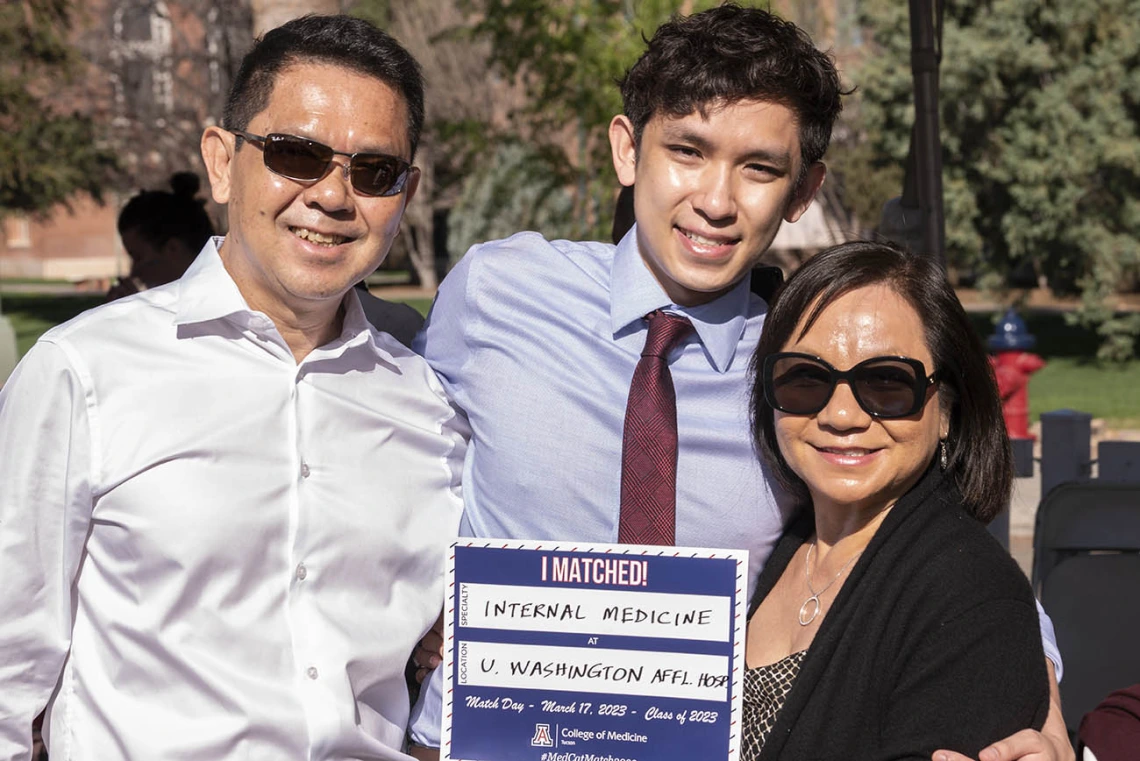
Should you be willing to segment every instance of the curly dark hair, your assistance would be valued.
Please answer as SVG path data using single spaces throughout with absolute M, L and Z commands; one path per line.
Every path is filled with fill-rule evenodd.
M 843 91 L 833 58 L 816 48 L 805 31 L 765 10 L 741 7 L 730 3 L 686 17 L 677 16 L 660 27 L 648 42 L 648 48 L 620 82 L 625 114 L 633 125 L 635 141 L 639 144 L 644 128 L 656 113 L 679 118 L 698 111 L 704 117 L 710 108 L 745 100 L 767 101 L 784 105 L 796 114 L 801 144 L 802 172 L 823 157 L 830 140 L 832 128 L 842 108 L 841 96 L 852 91 Z
M 778 448 L 773 410 L 764 397 L 762 371 L 764 358 L 786 347 L 803 318 L 802 332 L 811 328 L 826 307 L 843 295 L 867 286 L 885 285 L 911 305 L 923 323 L 923 334 L 939 377 L 940 405 L 949 413 L 948 462 L 946 470 L 962 494 L 967 510 L 978 520 L 987 523 L 1009 503 L 1013 480 L 1013 459 L 992 367 L 980 340 L 938 261 L 932 257 L 914 254 L 886 243 L 857 241 L 843 244 L 818 253 L 793 274 L 772 301 L 752 363 L 751 418 L 755 447 L 779 483 L 802 504 L 811 504 L 807 486 L 791 469 Z
M 391 87 L 404 98 L 408 109 L 408 136 L 413 160 L 424 121 L 424 91 L 421 70 L 413 56 L 392 37 L 366 20 L 342 15 L 309 15 L 290 21 L 267 32 L 257 40 L 243 59 L 228 96 L 223 113 L 223 126 L 228 129 L 245 130 L 252 118 L 267 107 L 277 75 L 294 64 L 302 63 L 329 64 L 378 79 Z

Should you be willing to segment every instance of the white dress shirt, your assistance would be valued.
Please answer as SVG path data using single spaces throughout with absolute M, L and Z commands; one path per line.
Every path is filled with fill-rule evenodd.
M 409 707 L 403 671 L 412 647 L 440 613 L 445 547 L 456 532 L 462 504 L 459 486 L 468 430 L 423 360 L 367 323 L 355 293 L 346 295 L 343 333 L 298 364 L 269 318 L 248 308 L 218 255 L 215 238 L 181 281 L 100 307 L 48 332 L 26 356 L 0 395 L 0 760 L 28 759 L 32 718 L 48 705 L 45 733 L 52 761 L 400 759 Z

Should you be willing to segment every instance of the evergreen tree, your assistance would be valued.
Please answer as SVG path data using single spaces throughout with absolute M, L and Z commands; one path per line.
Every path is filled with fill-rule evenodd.
M 941 108 L 948 257 L 951 263 L 1003 280 L 1014 268 L 1030 266 L 1058 293 L 1082 293 L 1082 306 L 1073 319 L 1096 327 L 1103 339 L 1101 357 L 1120 359 L 1132 356 L 1140 327 L 1140 316 L 1114 316 L 1111 300 L 1118 288 L 1137 285 L 1140 269 L 1140 0 L 945 0 L 941 82 Z M 853 78 L 862 91 L 861 114 L 869 146 L 868 173 L 905 160 L 913 116 L 907 5 L 896 0 L 866 0 L 860 9 L 877 48 Z
M 42 213 L 79 191 L 85 191 L 98 199 L 115 166 L 114 155 L 98 141 L 92 120 L 76 111 L 69 113 L 62 106 L 64 88 L 81 68 L 79 58 L 67 39 L 73 7 L 71 0 L 11 0 L 0 4 L 0 215 L 11 212 Z
M 661 24 L 676 12 L 692 13 L 717 4 L 714 0 L 682 2 L 678 0 L 482 0 L 476 4 L 480 20 L 474 26 L 475 34 L 488 40 L 492 64 L 526 92 L 526 105 L 513 114 L 512 132 L 535 148 L 534 156 L 546 157 L 550 163 L 523 162 L 539 173 L 566 178 L 572 191 L 571 213 L 560 225 L 552 223 L 544 232 L 549 237 L 608 239 L 617 182 L 612 169 L 607 131 L 611 118 L 623 110 L 617 82 L 643 51 L 645 42 Z M 547 181 L 537 175 L 527 193 L 540 193 Z

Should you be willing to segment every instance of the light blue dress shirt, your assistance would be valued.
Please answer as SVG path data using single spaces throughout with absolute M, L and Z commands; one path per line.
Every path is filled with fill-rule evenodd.
M 442 284 L 425 326 L 412 345 L 433 367 L 456 405 L 467 413 L 472 432 L 465 462 L 463 486 L 465 510 L 460 529 L 463 536 L 617 542 L 623 426 L 630 383 L 647 335 L 646 314 L 660 308 L 687 316 L 696 329 L 668 358 L 677 396 L 678 439 L 676 541 L 679 546 L 748 549 L 752 581 L 780 535 L 793 505 L 775 492 L 751 446 L 748 364 L 760 334 L 767 303 L 750 292 L 748 277 L 716 300 L 693 308 L 673 305 L 639 255 L 635 226 L 617 246 L 594 242 L 548 241 L 533 231 L 472 247 Z M 439 747 L 442 670 L 436 668 L 413 713 L 412 736 L 420 744 Z
M 618 245 L 546 240 L 536 233 L 522 233 L 505 240 L 474 246 L 443 283 L 423 331 L 413 344 L 435 370 L 455 403 L 467 413 L 473 432 L 464 472 L 465 515 L 460 530 L 468 536 L 617 542 L 620 499 L 622 435 L 629 385 L 646 339 L 645 314 L 661 307 L 688 316 L 696 330 L 668 358 L 677 395 L 678 445 L 676 544 L 752 550 L 752 571 L 757 571 L 780 535 L 785 516 L 751 447 L 748 417 L 748 362 L 758 339 L 766 304 L 750 292 L 747 279 L 711 303 L 691 308 L 674 306 L 640 258 L 634 233 Z

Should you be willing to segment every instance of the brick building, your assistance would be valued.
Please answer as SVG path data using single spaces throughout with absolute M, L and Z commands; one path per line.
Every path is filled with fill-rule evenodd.
M 89 64 L 83 89 L 67 106 L 85 110 L 107 128 L 123 168 L 121 185 L 108 190 L 102 206 L 80 196 L 41 219 L 7 217 L 0 227 L 0 278 L 33 278 L 101 281 L 126 272 L 130 265 L 116 233 L 117 213 L 130 196 L 142 189 L 167 189 L 171 173 L 186 170 L 197 172 L 207 187 L 198 147 L 202 128 L 219 119 L 229 84 L 256 28 L 263 31 L 306 11 L 334 12 L 353 4 L 348 0 L 85 0 L 73 37 Z M 855 16 L 855 0 L 776 0 L 772 7 L 805 28 L 821 46 L 834 50 L 842 70 L 861 54 L 862 40 Z M 814 206 L 801 224 L 783 229 L 773 252 L 788 251 L 793 258 L 844 237 L 850 221 L 835 218 L 842 210 L 832 203 Z M 224 228 L 221 209 L 207 206 L 219 227 Z M 842 126 L 835 137 L 842 140 Z
M 74 40 L 87 63 L 79 89 L 60 96 L 67 108 L 83 110 L 104 126 L 123 168 L 121 183 L 106 192 L 103 206 L 81 195 L 42 219 L 10 216 L 3 221 L 0 243 L 0 278 L 105 279 L 125 272 L 129 265 L 115 230 L 118 211 L 130 196 L 142 189 L 169 189 L 168 180 L 173 172 L 187 170 L 198 173 L 207 187 L 198 147 L 202 128 L 218 119 L 233 74 L 253 35 L 249 2 L 230 0 L 87 0 L 75 19 Z

